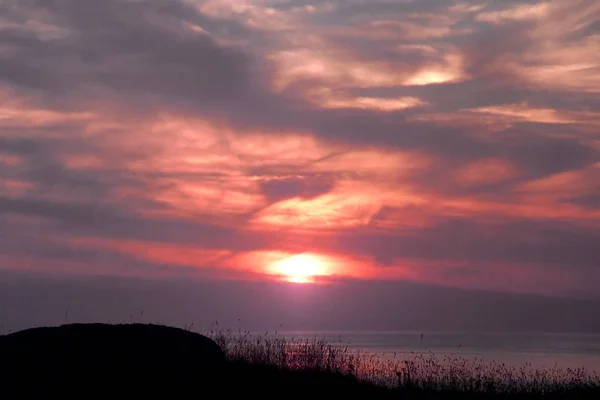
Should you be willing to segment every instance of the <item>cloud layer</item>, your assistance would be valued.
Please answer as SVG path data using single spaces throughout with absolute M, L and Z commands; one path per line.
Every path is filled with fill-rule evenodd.
M 0 3 L 0 226 L 0 268 L 47 270 L 84 274 L 167 276 L 190 273 L 226 279 L 264 279 L 274 261 L 299 253 L 311 253 L 323 262 L 328 280 L 340 278 L 408 280 L 463 287 L 550 294 L 596 295 L 600 270 L 600 144 L 600 5 L 592 0 L 477 2 L 422 1 L 192 0 L 64 0 L 59 2 L 10 0 Z

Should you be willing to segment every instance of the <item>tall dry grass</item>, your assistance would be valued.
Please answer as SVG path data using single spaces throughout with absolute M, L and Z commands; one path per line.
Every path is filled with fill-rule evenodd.
M 257 335 L 247 331 L 211 330 L 208 334 L 226 353 L 229 359 L 250 364 L 268 365 L 291 370 L 312 371 L 324 371 L 353 376 L 359 380 L 391 388 L 413 389 L 426 391 L 484 393 L 525 394 L 535 394 L 579 392 L 600 392 L 600 375 L 582 368 L 576 369 L 537 369 L 528 364 L 519 368 L 475 358 L 468 358 L 453 356 L 438 357 L 433 354 L 415 354 L 385 358 L 353 349 L 347 344 L 341 342 L 335 343 L 316 337 L 311 339 L 301 338 L 288 338 L 274 334 Z

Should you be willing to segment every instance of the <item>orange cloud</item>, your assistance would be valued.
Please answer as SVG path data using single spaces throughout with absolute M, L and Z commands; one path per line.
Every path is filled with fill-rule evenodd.
M 525 192 L 538 193 L 554 193 L 561 197 L 569 197 L 575 195 L 580 195 L 588 193 L 594 190 L 600 190 L 600 163 L 597 163 L 592 166 L 584 170 L 570 171 L 560 173 L 541 179 L 525 183 L 519 186 L 517 190 Z
M 400 85 L 403 81 L 402 77 L 398 75 L 397 71 L 393 71 L 391 67 L 380 62 L 368 62 L 352 61 L 349 57 L 338 50 L 331 50 L 327 52 L 323 50 L 300 49 L 276 52 L 269 57 L 271 61 L 275 63 L 278 69 L 273 88 L 277 91 L 282 91 L 295 82 L 302 80 L 315 80 L 325 82 L 330 85 L 341 88 L 354 87 L 363 88 Z
M 321 230 L 338 229 L 367 226 L 378 212 L 386 206 L 404 207 L 419 204 L 423 204 L 425 200 L 408 189 L 397 185 L 380 185 L 357 181 L 338 181 L 330 192 L 310 199 L 294 198 L 283 200 L 268 207 L 255 215 L 253 222 L 263 229 L 284 227 L 301 230 Z
M 422 113 L 411 116 L 410 120 L 432 123 L 442 126 L 458 126 L 478 128 L 477 136 L 484 138 L 495 137 L 494 132 L 498 132 L 509 128 L 520 122 L 543 123 L 547 124 L 578 125 L 577 130 L 573 131 L 573 134 L 561 133 L 563 137 L 579 137 L 584 134 L 594 135 L 600 123 L 600 114 L 593 111 L 573 111 L 556 108 L 540 107 L 533 106 L 525 102 L 463 109 L 450 113 Z
M 477 217 L 481 215 L 493 216 L 497 218 L 509 217 L 525 219 L 576 221 L 596 220 L 600 219 L 600 210 L 588 209 L 571 204 L 558 202 L 556 197 L 545 195 L 532 194 L 519 197 L 515 202 L 496 202 L 471 198 L 454 199 L 450 198 L 441 199 L 430 203 L 430 211 L 438 215 L 461 217 Z
M 118 239 L 82 238 L 72 238 L 68 240 L 71 245 L 82 248 L 102 249 L 127 255 L 139 260 L 155 264 L 192 267 L 209 268 L 218 268 L 222 260 L 234 254 L 231 250 L 208 249 L 189 246 L 181 244 L 173 244 L 150 241 L 142 241 Z
M 597 2 L 581 0 L 557 0 L 534 5 L 520 5 L 488 16 L 496 22 L 513 19 L 528 19 L 537 22 L 529 29 L 526 40 L 531 43 L 526 52 L 514 54 L 505 60 L 505 68 L 535 87 L 556 90 L 569 90 L 592 93 L 598 92 L 600 85 L 600 62 L 596 55 L 600 46 L 600 36 L 593 34 L 585 34 L 586 29 L 591 28 L 598 18 L 600 6 Z
M 449 83 L 455 83 L 467 79 L 467 76 L 464 70 L 462 55 L 455 53 L 451 53 L 444 56 L 441 62 L 434 64 L 426 65 L 418 70 L 404 81 L 404 85 L 410 86 L 413 85 L 418 86 L 434 84 Z
M 372 149 L 365 148 L 360 150 L 350 149 L 344 152 L 326 157 L 314 162 L 307 166 L 307 171 L 342 173 L 359 176 L 371 179 L 379 177 L 391 179 L 408 176 L 429 166 L 431 162 L 430 158 L 422 154 L 405 151 L 393 151 L 374 148 Z
M 291 12 L 284 12 L 272 7 L 249 0 L 211 0 L 200 2 L 193 0 L 185 0 L 190 3 L 197 6 L 200 11 L 206 15 L 218 18 L 234 18 L 251 28 L 263 31 L 286 31 L 296 26 L 300 23 L 303 14 L 309 14 L 315 11 L 316 7 L 300 7 L 296 8 Z
M 0 194 L 3 194 L 11 196 L 21 196 L 26 194 L 26 193 L 34 188 L 34 185 L 29 182 L 11 179 L 0 179 Z
M 23 159 L 21 157 L 14 155 L 4 155 L 0 154 L 0 164 L 4 164 L 6 166 L 13 166 L 13 167 L 21 165 L 23 163 Z
M 351 217 L 344 224 L 356 225 L 358 220 L 366 221 L 394 196 L 397 200 L 408 196 L 403 190 L 396 194 L 389 186 L 379 189 L 360 180 L 383 181 L 409 176 L 428 167 L 432 161 L 425 154 L 403 151 L 386 151 L 375 148 L 356 149 L 351 146 L 335 145 L 317 141 L 312 135 L 293 133 L 286 134 L 252 133 L 236 134 L 224 126 L 212 125 L 202 121 L 180 120 L 173 117 L 164 117 L 148 128 L 154 135 L 147 146 L 161 148 L 153 157 L 128 162 L 127 167 L 138 174 L 153 176 L 150 195 L 155 200 L 163 203 L 173 210 L 172 215 L 204 215 L 213 218 L 224 218 L 258 212 L 253 220 L 279 225 L 280 214 L 299 213 L 314 210 L 308 213 L 328 226 L 332 225 L 332 219 L 343 220 L 344 209 L 360 208 L 365 215 Z M 312 200 L 298 199 L 270 205 L 261 188 L 261 184 L 268 181 L 292 178 L 301 178 L 306 174 L 324 174 L 339 180 L 333 192 Z M 373 195 L 382 196 L 388 200 L 376 201 L 370 199 Z M 256 168 L 272 168 L 256 175 Z M 330 209 L 317 212 L 321 205 Z
M 61 112 L 38 108 L 32 108 L 20 102 L 11 105 L 10 102 L 7 104 L 0 105 L 0 125 L 4 127 L 29 127 L 42 126 L 56 123 L 60 123 L 70 121 L 83 121 L 88 120 L 94 116 L 91 112 Z M 0 99 L 5 96 L 0 95 Z
M 407 86 L 416 86 L 443 83 L 458 82 L 466 78 L 460 53 L 450 50 L 445 50 L 440 54 L 436 54 L 436 59 L 416 68 L 405 65 L 395 65 L 383 62 L 359 60 L 338 49 L 324 49 L 320 46 L 318 50 L 307 48 L 299 50 L 292 50 L 282 51 L 271 54 L 270 59 L 277 67 L 277 73 L 274 83 L 274 90 L 282 91 L 297 81 L 315 81 L 325 85 L 325 89 L 338 88 L 365 88 Z
M 102 158 L 98 156 L 93 155 L 77 154 L 66 154 L 62 156 L 62 160 L 65 166 L 69 168 L 78 169 L 91 169 L 98 168 L 106 166 L 106 161 Z
M 192 183 L 183 181 L 176 182 L 174 186 L 163 189 L 157 188 L 153 196 L 154 200 L 161 202 L 187 217 L 195 215 L 212 215 L 216 220 L 229 215 L 242 215 L 250 212 L 264 204 L 264 196 L 253 188 L 244 191 L 239 182 L 233 181 L 216 180 L 211 182 Z
M 535 49 L 525 55 L 521 65 L 513 65 L 512 69 L 518 74 L 530 82 L 538 86 L 555 89 L 566 89 L 592 93 L 600 92 L 600 62 L 595 55 L 600 47 L 600 36 L 589 36 L 584 38 L 563 44 L 550 42 L 542 49 Z
M 418 98 L 414 97 L 385 98 L 377 97 L 367 97 L 363 96 L 353 97 L 347 94 L 335 94 L 332 90 L 325 88 L 309 92 L 309 98 L 313 103 L 322 108 L 341 109 L 358 109 L 384 111 L 397 111 L 427 105 L 428 103 Z
M 513 177 L 517 174 L 517 169 L 507 161 L 502 159 L 488 159 L 474 162 L 458 170 L 455 175 L 457 182 L 461 185 L 467 186 L 502 182 Z
M 313 136 L 308 134 L 290 133 L 286 134 L 282 132 L 276 139 L 273 134 L 245 134 L 241 136 L 234 137 L 230 137 L 228 146 L 235 155 L 242 165 L 249 167 L 268 166 L 276 165 L 285 166 L 300 166 L 320 159 L 327 156 L 332 150 L 332 148 L 323 143 L 319 143 Z
M 373 276 L 375 267 L 369 259 L 331 254 L 305 253 L 294 253 L 271 250 L 262 250 L 236 253 L 230 250 L 198 248 L 188 245 L 146 241 L 125 240 L 90 238 L 71 238 L 69 244 L 80 248 L 101 249 L 126 255 L 138 260 L 157 265 L 166 265 L 195 268 L 206 268 L 227 271 L 235 271 L 269 277 L 276 279 L 301 283 L 318 282 L 327 277 L 351 277 L 364 279 Z
M 515 121 L 522 121 L 546 123 L 572 123 L 576 121 L 564 115 L 558 110 L 547 108 L 536 108 L 528 107 L 526 103 L 522 103 L 520 104 L 516 104 L 496 106 L 481 107 L 464 110 L 468 112 L 493 115 L 506 118 Z
M 530 21 L 541 20 L 549 16 L 550 12 L 551 6 L 548 2 L 542 2 L 537 4 L 518 4 L 502 10 L 494 11 L 485 11 L 477 14 L 474 18 L 478 21 L 495 23 L 497 24 L 512 21 Z

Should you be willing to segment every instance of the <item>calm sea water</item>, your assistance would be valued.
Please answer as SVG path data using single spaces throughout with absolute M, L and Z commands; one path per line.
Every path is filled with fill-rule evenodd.
M 529 365 L 534 368 L 577 368 L 584 367 L 590 372 L 600 373 L 600 334 L 499 334 L 494 333 L 480 334 L 465 333 L 413 332 L 279 332 L 277 336 L 302 340 L 317 338 L 338 343 L 349 344 L 351 348 L 374 354 L 384 358 L 393 357 L 407 358 L 419 353 L 433 353 L 440 359 L 447 355 L 482 359 L 486 361 L 494 361 L 517 367 Z

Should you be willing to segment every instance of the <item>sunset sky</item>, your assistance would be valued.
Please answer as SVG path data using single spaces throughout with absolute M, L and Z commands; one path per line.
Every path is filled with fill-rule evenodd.
M 600 276 L 600 2 L 593 0 L 522 1 L 363 0 L 0 0 L 0 270 L 5 281 L 19 275 L 167 280 L 291 282 L 333 287 L 340 282 L 402 282 L 464 289 L 577 298 L 599 298 Z

